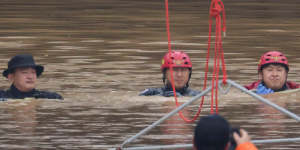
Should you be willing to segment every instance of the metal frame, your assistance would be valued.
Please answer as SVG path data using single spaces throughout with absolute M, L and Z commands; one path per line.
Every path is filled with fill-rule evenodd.
M 132 150 L 142 150 L 169 149 L 188 148 L 192 148 L 193 144 L 172 145 L 157 146 L 139 147 L 124 148 L 125 145 L 128 144 L 142 135 L 145 134 L 153 128 L 161 123 L 165 120 L 174 115 L 182 109 L 200 98 L 206 94 L 210 91 L 212 87 L 210 85 L 208 88 L 203 91 L 199 94 L 192 98 L 187 102 L 181 105 L 149 126 L 130 138 L 123 142 L 120 147 L 115 149 Z M 262 102 L 270 106 L 284 114 L 294 119 L 298 122 L 300 122 L 300 117 L 293 113 L 285 109 L 258 95 L 252 91 L 247 89 L 231 80 L 227 79 L 225 84 L 229 84 L 225 90 L 221 87 L 223 86 L 222 81 L 219 81 L 219 89 L 225 94 L 229 91 L 232 86 L 236 88 Z M 288 142 L 295 142 L 300 141 L 300 138 L 288 138 L 284 139 L 279 139 L 259 140 L 252 140 L 253 143 L 267 143 Z M 113 149 L 110 150 L 114 150 L 114 147 Z

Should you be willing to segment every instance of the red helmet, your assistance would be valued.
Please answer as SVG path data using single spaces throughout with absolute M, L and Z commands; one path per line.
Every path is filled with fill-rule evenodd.
M 285 57 L 283 53 L 276 51 L 270 51 L 268 52 L 267 52 L 261 56 L 258 67 L 258 71 L 261 71 L 263 66 L 264 65 L 269 64 L 273 64 L 273 63 L 277 64 L 281 64 L 285 66 L 288 72 L 289 68 L 288 61 L 286 57 Z
M 173 65 L 173 67 L 179 67 L 190 68 L 190 69 L 192 68 L 192 64 L 190 59 L 188 55 L 185 53 L 181 51 L 172 51 L 170 54 L 168 53 L 167 52 L 162 60 L 161 70 L 163 71 L 168 68 L 170 68 L 171 65 Z

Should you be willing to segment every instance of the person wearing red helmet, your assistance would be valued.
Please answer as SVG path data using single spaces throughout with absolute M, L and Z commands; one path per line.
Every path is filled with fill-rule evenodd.
M 295 89 L 300 87 L 300 85 L 294 82 L 288 81 L 287 80 L 289 69 L 288 61 L 286 57 L 283 53 L 276 51 L 269 51 L 262 55 L 258 66 L 258 71 L 260 79 L 261 80 L 257 81 L 245 86 L 248 90 L 254 90 L 258 94 L 268 94 L 270 93 L 282 91 L 290 89 Z
M 200 91 L 197 91 L 189 89 L 189 81 L 191 77 L 192 71 L 192 64 L 190 59 L 188 55 L 185 53 L 181 51 L 173 51 L 170 53 L 166 53 L 163 59 L 162 60 L 161 70 L 163 74 L 163 78 L 164 87 L 160 88 L 149 88 L 140 93 L 139 95 L 144 96 L 159 95 L 168 97 L 170 96 L 174 96 L 174 95 L 171 83 L 171 73 L 170 68 L 173 67 L 173 73 L 174 83 L 176 91 L 176 96 L 194 96 L 200 93 Z

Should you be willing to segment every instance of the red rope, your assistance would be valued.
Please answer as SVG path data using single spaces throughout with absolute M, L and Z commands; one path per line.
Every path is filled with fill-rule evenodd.
M 217 98 L 218 92 L 218 88 L 219 68 L 219 60 L 221 56 L 222 67 L 223 77 L 223 83 L 226 84 L 226 78 L 227 78 L 224 58 L 221 35 L 221 18 L 220 14 L 222 13 L 223 19 L 223 31 L 225 34 L 226 28 L 225 15 L 225 11 L 224 6 L 221 0 L 213 0 L 210 6 L 209 32 L 208 47 L 206 58 L 205 76 L 203 90 L 205 90 L 207 85 L 207 79 L 209 69 L 210 47 L 211 40 L 212 22 L 212 18 L 215 17 L 216 19 L 216 27 L 215 31 L 216 33 L 215 44 L 215 48 L 214 67 L 212 79 L 211 103 L 211 113 L 215 112 L 213 107 L 214 101 L 214 89 L 216 90 L 215 93 L 215 101 L 216 113 L 218 113 L 218 103 Z M 172 51 L 171 46 L 171 40 L 169 23 L 169 19 L 168 0 L 165 0 L 166 18 L 166 24 L 168 39 L 168 50 L 170 56 Z M 197 112 L 195 116 L 190 120 L 184 117 L 184 116 L 180 110 L 179 112 L 179 116 L 184 120 L 187 122 L 192 122 L 196 120 L 199 116 L 201 112 L 204 101 L 204 96 L 203 96 Z M 173 89 L 176 106 L 179 107 L 178 98 L 177 100 L 176 92 L 173 75 L 173 65 L 170 65 L 171 80 L 171 84 Z M 216 88 L 215 86 L 216 83 Z
M 168 4 L 168 0 L 165 0 L 166 12 L 166 26 L 167 30 L 168 42 L 168 50 L 169 54 L 167 54 L 171 56 L 172 49 L 171 48 L 171 39 L 170 32 L 169 21 L 169 17 Z M 173 64 L 171 64 L 170 67 L 171 78 L 171 82 L 174 94 L 176 101 L 177 101 L 176 91 L 174 82 L 173 71 Z
M 210 9 L 209 30 L 208 48 L 208 52 L 206 64 L 206 71 L 208 70 L 209 55 L 211 39 L 211 33 L 213 21 L 213 18 L 215 18 L 215 24 L 216 22 L 215 31 L 215 45 L 214 62 L 214 66 L 212 78 L 212 82 L 211 101 L 211 113 L 214 113 L 214 106 L 213 108 L 214 103 L 214 99 L 215 99 L 215 103 L 216 113 L 218 113 L 218 84 L 219 76 L 220 64 L 220 60 L 221 58 L 223 77 L 223 84 L 226 84 L 226 81 L 227 77 L 224 58 L 224 54 L 222 44 L 222 35 L 221 37 L 222 30 L 225 34 L 226 30 L 226 26 L 225 11 L 223 3 L 221 0 L 214 0 L 211 2 Z M 205 80 L 207 80 L 207 74 L 206 72 L 205 78 Z M 221 19 L 221 14 L 222 12 L 223 19 L 222 21 Z M 223 21 L 223 28 L 221 28 L 222 24 L 220 23 Z M 204 82 L 206 85 L 206 81 Z M 203 86 L 206 87 L 206 86 L 207 85 Z
M 165 7 L 166 11 L 166 26 L 167 30 L 168 42 L 168 49 L 169 55 L 170 55 L 172 51 L 171 48 L 171 41 L 170 32 L 169 21 L 169 17 L 168 4 L 168 0 L 165 0 L 165 5 L 166 9 Z
M 169 0 L 165 0 L 166 17 L 166 25 L 168 40 L 168 51 L 170 56 L 172 51 L 171 46 L 171 38 L 170 34 L 169 19 L 168 1 Z M 171 83 L 174 95 L 176 106 L 177 107 L 179 107 L 180 103 L 179 105 L 176 93 L 176 90 L 174 82 L 173 71 L 173 66 L 171 63 L 170 67 L 171 79 Z M 197 113 L 193 118 L 194 119 L 188 120 L 190 119 L 185 118 L 181 111 L 179 111 L 179 116 L 184 120 L 187 122 L 191 122 L 195 121 L 198 117 L 201 111 L 202 106 L 203 102 L 203 100 L 200 105 L 201 106 Z

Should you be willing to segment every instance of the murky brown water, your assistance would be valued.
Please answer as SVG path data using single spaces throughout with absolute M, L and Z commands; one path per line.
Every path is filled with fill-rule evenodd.
M 64 101 L 31 100 L 27 101 L 11 101 L 1 103 L 0 128 L 0 145 L 1 149 L 105 149 L 116 147 L 131 136 L 137 133 L 172 110 L 175 105 L 172 98 L 152 97 L 140 97 L 136 94 L 148 87 L 158 87 L 162 86 L 160 70 L 160 59 L 167 50 L 167 38 L 165 29 L 164 0 L 44 0 L 40 1 L 30 0 L 2 0 L 0 14 L 0 46 L 2 55 L 0 55 L 1 71 L 5 68 L 10 57 L 19 53 L 32 53 L 38 62 L 46 67 L 46 71 L 40 79 L 39 89 L 57 91 L 65 97 Z M 291 69 L 288 79 L 299 82 L 300 48 L 300 3 L 296 0 L 275 1 L 271 0 L 224 0 L 227 16 L 227 36 L 224 40 L 224 48 L 228 74 L 229 78 L 241 84 L 248 83 L 257 79 L 257 74 L 256 70 L 259 56 L 267 50 L 279 50 L 284 52 L 288 57 Z M 205 55 L 207 47 L 209 0 L 173 0 L 169 2 L 172 44 L 173 49 L 181 49 L 190 54 L 193 64 L 193 77 L 191 86 L 195 89 L 201 89 L 204 72 Z M 236 90 L 232 90 L 229 94 L 220 97 L 220 114 L 224 115 L 234 126 L 240 126 L 248 130 L 254 139 L 293 138 L 300 136 L 300 124 Z M 145 135 L 133 142 L 130 146 L 137 146 L 171 144 L 190 144 L 192 139 L 193 124 L 186 124 L 179 118 L 175 116 Z M 297 93 L 292 94 L 275 94 L 267 97 L 278 104 L 299 115 L 300 111 L 300 100 Z M 259 149 L 299 149 L 300 142 L 293 143 L 259 144 Z M 8 81 L 4 78 L 0 81 L 2 89 L 10 87 Z M 185 113 L 193 114 L 197 108 L 199 101 Z M 202 115 L 210 113 L 208 104 L 204 106 Z

